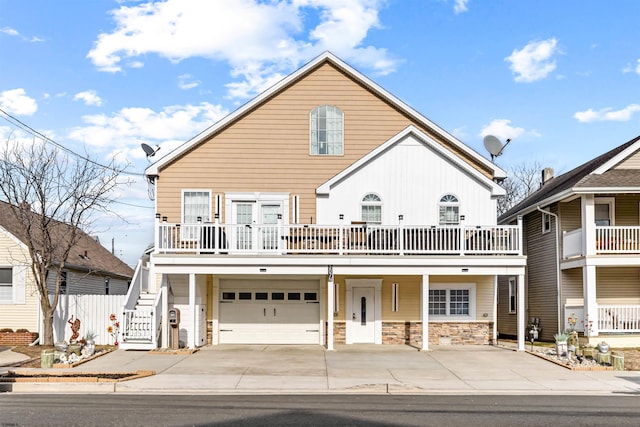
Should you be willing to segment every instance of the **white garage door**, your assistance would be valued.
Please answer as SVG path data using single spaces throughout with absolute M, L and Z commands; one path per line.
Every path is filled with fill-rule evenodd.
M 219 326 L 220 344 L 320 344 L 320 332 L 319 287 L 318 281 L 255 281 L 227 280 L 221 282 Z

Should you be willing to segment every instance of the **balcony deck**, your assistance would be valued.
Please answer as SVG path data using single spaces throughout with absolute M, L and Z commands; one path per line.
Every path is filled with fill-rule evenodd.
M 640 254 L 640 226 L 595 226 L 595 247 L 592 249 L 593 253 L 601 255 L 614 254 Z M 573 257 L 584 255 L 585 249 L 583 249 L 582 234 L 582 228 L 563 233 L 563 258 L 566 259 Z M 589 252 L 589 247 L 585 252 Z
M 418 226 L 361 224 L 339 225 L 297 224 L 291 225 L 257 224 L 180 224 L 158 223 L 156 230 L 156 253 L 167 254 L 187 253 L 229 255 L 251 255 L 258 254 L 281 255 L 312 254 L 325 255 L 522 255 L 521 226 L 436 226 L 422 225 Z

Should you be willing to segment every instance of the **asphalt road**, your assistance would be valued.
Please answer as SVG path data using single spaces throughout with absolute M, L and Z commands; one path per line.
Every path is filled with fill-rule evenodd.
M 35 426 L 288 426 L 517 426 L 637 426 L 640 422 L 640 396 L 524 396 L 362 395 L 227 395 L 222 396 L 184 395 L 176 396 L 158 395 L 34 395 L 6 394 L 0 396 L 0 427 Z

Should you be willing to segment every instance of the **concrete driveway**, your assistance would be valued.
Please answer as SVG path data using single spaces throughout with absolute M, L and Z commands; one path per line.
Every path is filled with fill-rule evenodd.
M 307 393 L 368 392 L 379 393 L 540 393 L 602 394 L 621 393 L 640 394 L 640 373 L 612 371 L 571 371 L 527 353 L 493 346 L 434 346 L 431 351 L 423 352 L 409 346 L 351 345 L 336 345 L 336 351 L 326 351 L 322 346 L 223 345 L 202 348 L 193 354 L 154 354 L 144 351 L 116 351 L 74 368 L 85 371 L 131 371 L 140 369 L 155 370 L 157 374 L 150 377 L 118 383 L 113 387 L 116 392 L 143 393 Z

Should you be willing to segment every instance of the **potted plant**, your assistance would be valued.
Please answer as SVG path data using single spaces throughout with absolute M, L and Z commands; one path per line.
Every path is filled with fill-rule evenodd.
M 567 341 L 569 337 L 569 334 L 565 332 L 557 334 L 554 335 L 554 336 L 556 343 L 556 354 L 559 356 L 565 356 L 567 353 Z
M 85 333 L 84 337 L 85 343 L 84 348 L 84 352 L 88 356 L 90 356 L 94 354 L 95 350 L 95 343 L 96 333 L 90 330 L 89 330 Z

